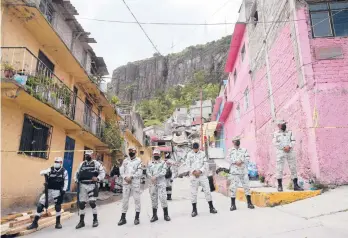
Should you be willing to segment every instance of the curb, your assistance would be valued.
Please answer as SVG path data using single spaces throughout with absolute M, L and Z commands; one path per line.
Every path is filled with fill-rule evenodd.
M 251 188 L 251 198 L 254 205 L 260 207 L 273 207 L 288 204 L 297 201 L 317 196 L 321 194 L 323 190 L 319 190 L 311 191 L 313 190 L 300 191 L 270 192 L 263 192 L 253 191 L 253 188 Z M 226 196 L 230 197 L 230 192 L 229 187 L 230 183 L 228 179 L 224 177 L 220 176 L 214 176 L 214 182 L 216 191 Z M 237 192 L 236 199 L 240 201 L 246 202 L 246 199 L 244 191 L 242 188 L 238 188 Z

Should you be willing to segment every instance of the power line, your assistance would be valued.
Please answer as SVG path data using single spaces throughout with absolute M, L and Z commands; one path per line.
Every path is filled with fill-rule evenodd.
M 292 22 L 303 21 L 307 21 L 308 19 L 287 20 L 269 21 L 246 22 L 226 22 L 206 23 L 202 23 L 182 22 L 139 22 L 133 21 L 113 20 L 101 19 L 93 18 L 77 17 L 82 20 L 86 20 L 111 23 L 130 24 L 153 25 L 160 25 L 169 26 L 167 25 L 174 26 L 213 26 L 226 25 L 245 24 L 265 23 L 266 24 L 281 23 Z M 312 20 L 320 20 L 323 18 L 312 18 Z
M 123 2 L 133 17 L 136 21 L 136 22 L 144 33 L 145 35 L 148 39 L 154 48 L 157 52 L 157 53 L 161 55 L 161 54 L 154 43 L 148 35 L 144 29 L 141 24 L 137 19 L 136 17 L 131 10 L 125 1 L 126 0 L 123 0 Z

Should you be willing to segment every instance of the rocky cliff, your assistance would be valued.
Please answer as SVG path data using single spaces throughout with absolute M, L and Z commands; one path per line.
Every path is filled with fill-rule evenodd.
M 226 77 L 224 69 L 230 42 L 231 36 L 226 36 L 219 40 L 208 43 L 204 45 L 190 46 L 181 52 L 164 56 L 155 55 L 151 58 L 135 62 L 129 63 L 114 70 L 111 81 L 108 85 L 108 93 L 112 95 L 116 95 L 124 102 L 138 102 L 144 99 L 148 99 L 155 95 L 157 91 L 165 91 L 175 85 L 184 84 L 192 80 L 194 73 L 203 70 L 212 82 L 219 82 Z

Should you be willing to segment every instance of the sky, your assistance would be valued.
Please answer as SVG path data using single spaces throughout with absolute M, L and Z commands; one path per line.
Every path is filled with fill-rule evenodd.
M 129 62 L 143 59 L 151 57 L 156 51 L 137 24 L 123 24 L 108 22 L 103 22 L 84 19 L 83 18 L 110 20 L 135 21 L 122 0 L 70 0 L 80 14 L 76 17 L 86 31 L 91 33 L 90 37 L 96 38 L 97 43 L 91 45 L 98 56 L 103 57 L 108 67 L 110 75 L 114 69 Z M 236 22 L 238 18 L 238 13 L 242 0 L 126 0 L 126 2 L 134 14 L 140 22 L 166 22 L 205 23 L 228 22 Z M 203 26 L 173 26 L 143 25 L 143 27 L 162 55 L 181 51 L 191 45 L 203 44 L 207 42 L 219 39 L 224 36 L 232 34 L 235 25 Z

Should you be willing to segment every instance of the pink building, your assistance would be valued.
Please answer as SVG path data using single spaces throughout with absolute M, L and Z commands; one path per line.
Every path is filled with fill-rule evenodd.
M 229 73 L 228 82 L 219 96 L 213 112 L 213 117 L 220 122 L 217 131 L 223 127 L 224 146 L 228 149 L 232 146 L 231 137 L 238 135 L 243 135 L 242 145 L 247 148 L 258 167 L 259 173 L 264 176 L 269 184 L 275 184 L 275 152 L 272 143 L 272 134 L 276 130 L 275 119 L 285 119 L 288 123 L 288 128 L 293 131 L 297 139 L 295 148 L 297 156 L 299 177 L 307 185 L 313 178 L 327 184 L 348 184 L 348 37 L 348 1 L 333 2 L 313 1 L 306 3 L 293 0 L 245 0 L 240 11 L 240 22 L 235 27 L 225 71 Z

